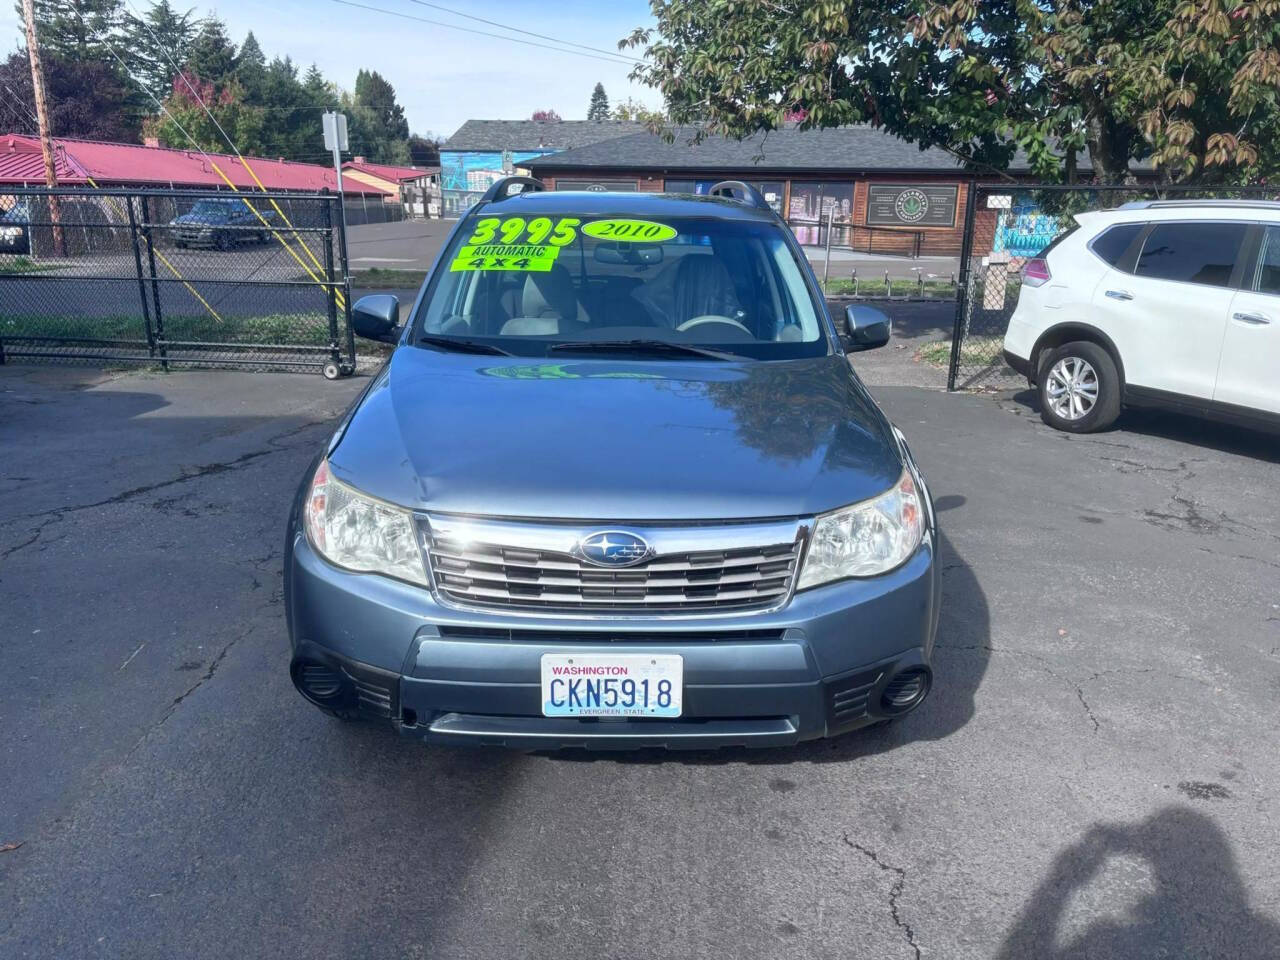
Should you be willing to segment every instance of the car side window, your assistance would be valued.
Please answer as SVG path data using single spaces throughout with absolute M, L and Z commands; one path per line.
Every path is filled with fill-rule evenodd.
M 1270 225 L 1265 231 L 1253 285 L 1254 290 L 1261 293 L 1280 295 L 1280 227 Z
M 1145 241 L 1134 272 L 1139 277 L 1225 287 L 1229 284 L 1248 225 L 1242 223 L 1184 222 L 1156 223 Z
M 1115 267 L 1146 224 L 1139 223 L 1127 223 L 1112 226 L 1093 239 L 1089 245 L 1094 254 L 1111 266 Z

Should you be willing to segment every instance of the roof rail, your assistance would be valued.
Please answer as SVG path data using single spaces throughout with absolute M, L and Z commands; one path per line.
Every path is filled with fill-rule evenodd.
M 715 184 L 708 190 L 708 195 L 730 199 L 772 212 L 772 209 L 760 193 L 752 186 L 742 181 L 734 180 L 726 180 Z
M 1202 207 L 1249 208 L 1261 206 L 1270 207 L 1280 206 L 1280 200 L 1259 198 L 1257 199 L 1173 199 L 1132 201 L 1124 204 L 1117 209 L 1147 209 L 1181 207 Z
M 509 176 L 501 179 L 492 184 L 481 197 L 481 201 L 495 202 L 503 200 L 521 193 L 546 191 L 546 186 L 542 181 L 531 177 L 519 176 Z M 519 189 L 512 190 L 513 186 Z

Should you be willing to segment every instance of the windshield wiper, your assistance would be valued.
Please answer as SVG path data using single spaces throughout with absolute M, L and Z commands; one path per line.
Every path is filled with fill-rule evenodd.
M 727 361 L 735 361 L 746 359 L 743 355 L 678 342 L 654 339 L 626 339 L 622 340 L 570 341 L 555 343 L 548 348 L 549 351 L 580 352 L 617 352 L 638 354 L 653 353 L 673 353 Z
M 512 356 L 515 355 L 495 345 L 479 341 L 442 335 L 422 334 L 416 338 L 415 343 L 437 346 L 457 352 L 492 355 Z

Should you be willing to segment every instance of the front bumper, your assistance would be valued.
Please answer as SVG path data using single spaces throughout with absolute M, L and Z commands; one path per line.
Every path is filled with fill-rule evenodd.
M 912 673 L 928 690 L 940 592 L 935 533 L 931 530 L 915 555 L 899 569 L 875 579 L 846 581 L 799 593 L 775 611 L 666 619 L 553 618 L 461 611 L 440 605 L 428 589 L 339 569 L 320 558 L 297 530 L 290 533 L 284 595 L 293 650 L 293 677 L 300 691 L 319 705 L 385 720 L 402 734 L 430 742 L 492 744 L 533 750 L 571 746 L 606 749 L 653 746 L 699 748 L 738 745 L 779 745 L 846 732 L 900 713 L 887 704 L 895 682 Z M 684 715 L 675 721 L 546 718 L 541 715 L 540 660 L 542 653 L 677 653 L 684 658 Z M 326 667 L 338 690 L 330 701 L 308 694 L 302 671 L 307 665 Z

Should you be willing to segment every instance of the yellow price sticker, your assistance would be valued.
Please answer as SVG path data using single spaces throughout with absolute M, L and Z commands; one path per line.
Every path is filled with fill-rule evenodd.
M 555 247 L 565 246 L 573 242 L 576 237 L 576 228 L 582 221 L 577 218 L 563 218 L 553 222 L 550 218 L 540 217 L 527 221 L 522 217 L 500 218 L 481 218 L 476 224 L 476 228 L 468 241 L 468 245 L 482 245 L 496 243 L 507 245 L 515 244 L 524 235 L 524 243 L 535 245 L 548 244 Z
M 560 248 L 550 246 L 502 244 L 483 244 L 462 246 L 449 267 L 451 272 L 470 271 L 484 271 L 549 272 L 559 255 Z
M 597 239 L 630 242 L 661 242 L 673 239 L 677 236 L 677 230 L 669 225 L 651 221 L 630 219 L 608 219 L 591 222 L 582 227 L 582 232 L 586 235 Z

